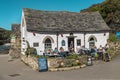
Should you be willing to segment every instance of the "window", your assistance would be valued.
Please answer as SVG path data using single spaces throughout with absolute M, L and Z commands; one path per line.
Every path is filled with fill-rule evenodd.
M 23 53 L 25 50 L 23 47 L 22 49 Z
M 106 33 L 104 33 L 104 36 L 106 36 Z
M 91 35 L 88 39 L 89 44 L 89 48 L 93 47 L 94 46 L 95 46 L 96 41 L 97 43 L 97 38 L 93 35 Z
M 52 48 L 51 40 L 48 38 L 45 40 L 45 50 L 48 50 Z
M 33 43 L 33 47 L 39 47 L 39 43 Z
M 65 40 L 62 40 L 62 46 L 65 46 Z
M 22 41 L 25 42 L 25 40 Z
M 77 39 L 77 46 L 81 46 L 81 39 Z
M 95 42 L 94 38 L 90 38 L 89 45 L 90 48 L 94 46 L 95 46 Z

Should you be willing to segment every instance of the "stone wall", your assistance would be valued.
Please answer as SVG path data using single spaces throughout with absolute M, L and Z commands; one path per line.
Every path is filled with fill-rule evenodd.
M 28 65 L 34 70 L 38 70 L 39 69 L 38 64 L 38 59 L 36 57 L 28 56 L 28 57 L 24 55 L 21 55 L 21 59 L 24 63 Z
M 49 68 L 59 68 L 68 67 L 79 66 L 87 63 L 87 56 L 85 55 L 81 56 L 79 56 L 79 59 L 67 59 L 63 58 L 65 59 L 59 58 L 49 58 L 47 59 L 48 67 Z
M 54 71 L 54 70 L 58 71 L 62 70 L 60 71 L 67 70 L 71 70 L 85 67 L 86 66 L 85 63 L 87 62 L 86 57 L 85 55 L 84 57 L 83 57 L 78 60 L 73 59 L 69 59 L 55 58 L 47 58 L 48 70 L 50 71 Z M 28 56 L 28 57 L 24 55 L 21 55 L 21 59 L 25 64 L 29 66 L 34 70 L 39 70 L 38 62 L 38 58 L 32 56 Z
M 12 24 L 12 28 L 11 39 L 11 47 L 9 51 L 9 56 L 10 54 L 11 58 L 20 58 L 21 52 L 21 35 L 20 28 L 20 24 Z
M 117 55 L 120 54 L 120 42 L 110 42 L 108 43 L 109 47 L 108 52 L 110 54 L 111 58 L 112 58 Z
M 9 51 L 9 56 L 10 54 L 11 58 L 20 58 L 21 52 L 21 42 L 20 37 L 16 37 L 15 42 L 11 43 L 11 47 Z

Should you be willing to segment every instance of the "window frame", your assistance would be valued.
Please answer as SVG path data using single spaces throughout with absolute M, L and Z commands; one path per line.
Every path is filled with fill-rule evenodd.
M 81 46 L 81 39 L 80 39 L 75 40 L 77 41 L 77 46 Z M 79 42 L 78 43 L 78 41 L 79 41 Z
M 45 40 L 44 46 L 45 50 L 51 49 L 52 47 L 52 42 L 51 41 L 48 37 L 46 40 Z M 46 41 L 48 38 L 50 40 L 49 44 L 47 41 L 46 43 Z
M 62 40 L 61 43 L 62 47 L 63 46 L 67 45 L 65 44 L 65 40 Z
M 39 43 L 38 42 L 34 42 L 33 45 L 33 47 L 39 47 Z

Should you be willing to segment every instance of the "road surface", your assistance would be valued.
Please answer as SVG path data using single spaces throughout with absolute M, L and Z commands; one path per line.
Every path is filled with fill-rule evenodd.
M 120 55 L 116 57 L 116 58 L 109 62 L 105 62 L 99 61 L 93 62 L 96 64 L 92 66 L 91 66 L 81 69 L 68 71 L 52 72 L 40 72 L 32 70 L 32 69 L 24 64 L 18 59 L 12 61 L 8 61 L 9 58 L 8 55 L 5 55 L 1 54 L 0 57 L 0 80 L 120 80 Z

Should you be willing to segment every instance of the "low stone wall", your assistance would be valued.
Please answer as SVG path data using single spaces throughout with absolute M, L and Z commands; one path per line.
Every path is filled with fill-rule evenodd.
M 85 55 L 83 56 L 79 56 L 79 59 L 69 59 L 55 58 L 49 58 L 47 59 L 48 67 L 49 68 L 64 68 L 69 67 L 80 66 L 87 63 L 87 56 Z
M 34 57 L 30 56 L 26 57 L 28 56 L 22 55 L 21 54 L 21 59 L 24 63 L 28 65 L 34 70 L 38 70 L 39 69 L 38 66 L 38 59 Z
M 74 70 L 82 68 L 85 68 L 86 66 L 87 65 L 83 64 L 79 66 L 68 67 L 58 68 L 49 68 L 48 71 L 53 71 L 51 72 L 58 71 L 63 71 Z
M 86 67 L 85 63 L 87 62 L 86 57 L 85 55 L 84 57 L 80 57 L 80 59 L 79 60 L 71 59 L 56 58 L 47 58 L 48 70 L 49 71 L 61 71 L 72 70 L 81 68 Z M 38 62 L 38 58 L 37 58 L 33 56 L 28 56 L 28 57 L 25 55 L 21 55 L 21 59 L 25 64 L 29 66 L 34 70 L 39 70 Z
M 15 40 L 15 42 L 11 42 L 11 47 L 9 51 L 9 54 L 13 60 L 15 58 L 20 58 L 21 54 L 21 41 L 20 43 L 21 38 L 19 37 L 18 36 Z

